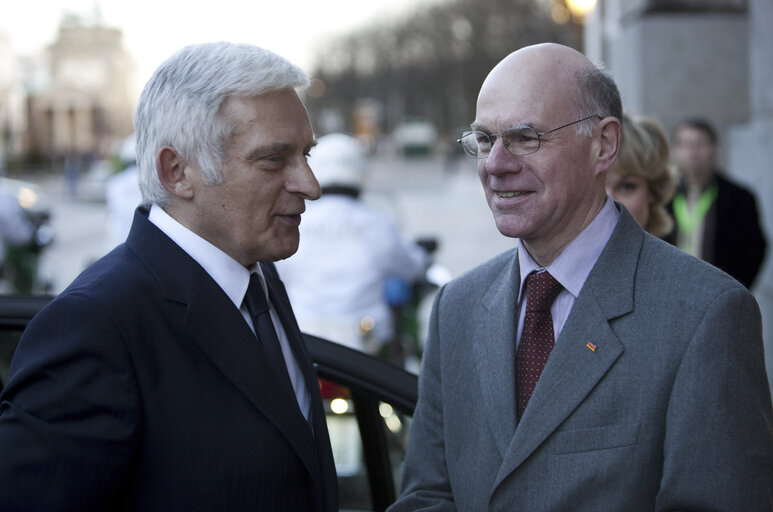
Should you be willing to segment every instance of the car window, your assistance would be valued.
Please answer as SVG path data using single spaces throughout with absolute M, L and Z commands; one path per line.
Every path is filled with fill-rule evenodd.
M 339 483 L 340 509 L 348 511 L 383 510 L 394 501 L 399 492 L 399 485 L 410 423 L 410 417 L 396 409 L 390 404 L 325 379 L 320 379 L 320 388 L 326 410 L 327 422 Z

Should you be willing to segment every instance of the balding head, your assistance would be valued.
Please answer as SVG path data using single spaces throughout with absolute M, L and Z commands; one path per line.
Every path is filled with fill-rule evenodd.
M 562 111 L 572 102 L 577 86 L 577 75 L 580 70 L 587 69 L 592 66 L 583 55 L 568 47 L 550 43 L 523 48 L 510 54 L 494 67 L 483 83 L 479 96 L 479 102 L 484 102 L 492 96 L 500 97 L 509 95 L 516 96 L 518 101 L 530 104 L 543 103 L 545 97 L 550 97 L 552 106 L 562 107 Z
M 596 114 L 602 117 L 612 116 L 622 120 L 622 108 L 618 90 L 612 79 L 581 53 L 569 47 L 553 43 L 544 43 L 522 48 L 510 54 L 492 69 L 482 85 L 478 99 L 478 108 L 484 107 L 486 102 L 497 101 L 500 109 L 509 104 L 514 110 L 524 106 L 541 106 L 545 110 L 552 110 L 570 114 L 574 119 Z M 581 132 L 585 125 L 579 125 Z
M 498 228 L 504 235 L 520 238 L 535 261 L 545 267 L 593 220 L 605 202 L 605 173 L 616 157 L 620 140 L 622 110 L 619 94 L 613 80 L 580 53 L 566 46 L 548 43 L 523 48 L 507 56 L 489 73 L 480 90 L 473 129 L 485 135 L 490 147 L 478 162 L 478 171 Z M 530 145 L 532 149 L 522 153 L 523 145 Z

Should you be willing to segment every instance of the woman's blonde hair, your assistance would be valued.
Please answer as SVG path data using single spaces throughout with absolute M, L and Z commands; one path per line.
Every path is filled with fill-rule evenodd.
M 664 207 L 672 198 L 676 185 L 676 177 L 675 172 L 669 160 L 669 146 L 667 136 L 662 126 L 653 119 L 639 116 L 635 117 L 624 114 L 623 119 L 623 132 L 621 149 L 617 159 L 611 170 L 624 177 L 629 176 L 638 177 L 645 180 L 652 199 L 648 224 L 644 228 L 653 235 L 661 237 L 669 233 L 673 225 L 673 220 Z

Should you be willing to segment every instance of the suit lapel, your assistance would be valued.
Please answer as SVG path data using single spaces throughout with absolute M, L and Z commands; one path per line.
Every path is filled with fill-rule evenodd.
M 286 333 L 293 354 L 302 372 L 306 386 L 313 400 L 314 394 L 313 389 L 318 386 L 316 376 L 313 371 L 313 365 L 293 313 L 283 285 L 276 274 L 273 266 L 261 263 L 271 301 L 275 308 Z
M 209 276 L 205 276 L 190 298 L 183 324 L 188 332 L 214 363 L 263 415 L 275 425 L 297 452 L 312 474 L 316 471 L 315 448 L 307 423 L 296 405 L 296 398 L 284 386 L 280 385 L 264 353 L 259 348 L 257 340 L 239 312 Z M 212 300 L 221 294 L 224 300 Z
M 528 407 L 516 430 L 496 480 L 495 488 L 524 462 L 572 413 L 584 400 L 624 351 L 624 347 L 610 326 L 610 321 L 632 311 L 635 274 L 644 233 L 627 211 L 622 211 L 617 225 L 608 243 L 585 283 L 533 393 Z M 596 347 L 595 352 L 587 347 L 588 342 Z
M 482 312 L 473 313 L 483 319 L 478 328 L 478 334 L 475 339 L 475 351 L 476 373 L 480 381 L 483 400 L 488 409 L 488 419 L 487 424 L 501 454 L 505 454 L 512 440 L 516 425 L 515 386 L 515 305 L 519 282 L 519 269 L 517 252 L 513 251 L 513 257 L 501 278 L 496 280 L 483 298 Z
M 336 489 L 338 484 L 332 451 L 327 428 L 325 412 L 319 392 L 317 376 L 311 359 L 291 307 L 285 288 L 279 277 L 273 264 L 261 263 L 271 299 L 283 325 L 290 345 L 297 362 L 302 372 L 311 401 L 311 412 L 309 420 L 311 424 L 311 430 L 306 426 L 307 432 L 313 432 L 315 445 L 311 447 L 317 451 L 315 455 L 319 470 L 311 472 L 317 498 L 320 503 L 327 503 L 328 508 L 332 508 L 331 504 L 337 501 L 333 496 L 329 495 L 330 489 Z
M 613 364 L 623 351 L 623 346 L 612 331 L 605 316 L 591 300 L 577 301 L 570 317 L 572 321 L 566 324 L 531 397 L 529 404 L 518 425 L 497 478 L 497 484 L 511 473 L 550 436 L 561 423 L 573 412 Z M 594 353 L 585 345 L 590 341 L 598 348 Z
M 287 407 L 295 401 L 295 397 L 279 384 L 264 353 L 258 348 L 258 342 L 239 311 L 212 278 L 186 253 L 148 220 L 146 211 L 138 210 L 127 244 L 156 276 L 166 301 L 186 305 L 181 317 L 170 316 L 170 322 L 180 322 L 187 332 L 214 364 L 283 435 L 305 463 L 312 475 L 317 475 L 316 451 L 310 429 L 298 407 Z
M 311 414 L 310 421 L 316 437 L 321 434 L 328 437 L 325 420 L 325 412 L 319 395 L 317 391 L 319 385 L 312 361 L 295 318 L 284 287 L 273 267 L 268 270 L 267 264 L 262 264 L 271 299 L 283 325 L 293 354 L 302 372 L 307 389 L 309 393 L 311 404 Z

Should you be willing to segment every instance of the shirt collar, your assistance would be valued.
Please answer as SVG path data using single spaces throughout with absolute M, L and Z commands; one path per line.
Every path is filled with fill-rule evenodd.
M 265 288 L 265 280 L 259 264 L 255 264 L 248 269 L 242 265 L 226 253 L 184 226 L 174 219 L 159 206 L 153 205 L 150 210 L 148 219 L 177 244 L 201 266 L 223 290 L 236 307 L 240 308 L 249 283 L 250 271 L 258 274 Z
M 559 255 L 546 269 L 576 300 L 587 278 L 614 230 L 619 216 L 619 212 L 611 199 L 607 198 L 605 203 L 601 210 L 593 220 Z M 519 302 L 521 299 L 526 277 L 533 271 L 544 270 L 530 257 L 522 242 L 519 238 L 517 242 L 520 273 Z

